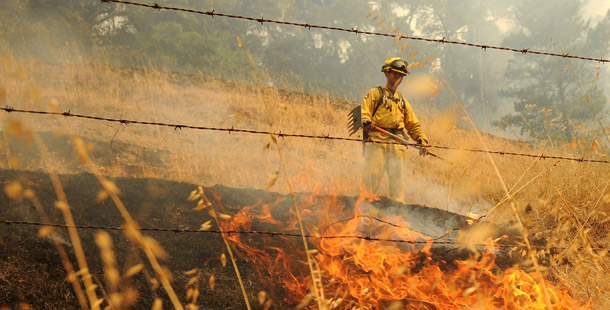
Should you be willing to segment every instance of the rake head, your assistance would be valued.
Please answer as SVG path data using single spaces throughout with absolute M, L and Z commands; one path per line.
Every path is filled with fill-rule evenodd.
M 358 132 L 362 125 L 361 106 L 359 105 L 355 107 L 348 113 L 348 126 L 349 134 L 351 137 L 354 133 Z

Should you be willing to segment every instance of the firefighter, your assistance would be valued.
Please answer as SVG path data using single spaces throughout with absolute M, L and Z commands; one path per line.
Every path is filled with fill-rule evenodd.
M 379 142 L 391 142 L 391 144 L 383 143 L 366 143 L 364 152 L 365 158 L 365 167 L 363 175 L 363 183 L 367 190 L 373 193 L 377 191 L 384 173 L 387 173 L 389 182 L 390 198 L 401 203 L 405 204 L 405 166 L 407 149 L 405 145 L 392 143 L 395 139 L 374 130 L 375 127 L 380 127 L 393 134 L 405 137 L 405 130 L 413 140 L 422 145 L 419 152 L 422 156 L 427 154 L 428 141 L 419 121 L 408 102 L 397 90 L 403 79 L 409 73 L 407 69 L 408 63 L 399 57 L 394 57 L 386 60 L 381 70 L 385 75 L 387 81 L 386 85 L 370 89 L 363 101 L 361 106 L 362 122 L 365 137 L 368 141 Z

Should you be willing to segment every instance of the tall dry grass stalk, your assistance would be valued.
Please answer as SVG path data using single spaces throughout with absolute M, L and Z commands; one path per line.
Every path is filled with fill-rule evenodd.
M 219 219 L 219 214 L 214 207 L 214 205 L 209 202 L 206 197 L 202 187 L 200 186 L 198 189 L 192 192 L 188 200 L 190 201 L 199 199 L 200 200 L 195 210 L 200 211 L 208 207 L 210 208 L 209 214 L 211 215 L 215 222 L 221 233 L 221 236 L 229 254 L 232 264 L 234 268 L 235 272 L 247 309 L 251 310 L 250 302 L 243 282 L 242 277 L 240 272 L 234 255 L 228 240 Z M 207 225 L 205 223 L 202 228 L 203 228 Z M 201 230 L 207 230 L 206 228 Z
M 152 238 L 143 235 L 137 222 L 132 217 L 123 203 L 119 196 L 120 191 L 114 183 L 103 176 L 95 169 L 90 169 L 90 172 L 96 176 L 103 188 L 103 194 L 112 200 L 125 221 L 125 236 L 133 243 L 138 245 L 145 255 L 156 274 L 159 281 L 167 293 L 172 304 L 176 310 L 182 310 L 184 309 L 171 284 L 170 279 L 170 271 L 163 267 L 159 262 L 158 258 L 168 256 L 160 245 Z M 74 137 L 77 154 L 84 164 L 89 164 L 89 156 L 83 142 L 80 137 Z M 86 166 L 92 167 L 90 164 Z
M 96 291 L 98 285 L 94 284 L 80 236 L 79 236 L 73 216 L 65 193 L 57 172 L 48 160 L 48 150 L 36 135 L 34 135 L 36 143 L 41 152 L 41 162 L 43 162 L 46 170 L 49 174 L 58 199 L 55 203 L 55 207 L 61 211 L 64 217 L 68 230 L 70 240 L 74 250 L 77 262 L 79 266 L 79 271 L 75 274 L 79 274 L 84 284 L 85 294 L 87 296 L 90 308 L 94 310 L 100 309 L 103 299 L 98 298 Z M 68 268 L 66 271 L 71 272 Z
M 282 153 L 276 137 L 270 136 L 277 149 L 280 159 L 281 166 L 288 185 L 288 189 L 291 197 L 301 234 L 307 262 L 312 280 L 312 290 L 319 310 L 328 310 L 329 306 L 325 298 L 323 282 L 319 269 L 317 269 L 314 262 L 315 260 L 314 254 L 318 251 L 309 249 L 309 245 L 307 240 L 303 223 L 299 209 L 290 179 L 290 178 L 286 169 L 286 164 L 282 155 Z

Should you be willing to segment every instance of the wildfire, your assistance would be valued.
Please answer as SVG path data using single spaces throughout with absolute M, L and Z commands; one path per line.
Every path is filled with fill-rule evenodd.
M 315 261 L 323 282 L 327 309 L 545 309 L 591 309 L 589 304 L 582 304 L 570 296 L 566 289 L 558 288 L 545 279 L 543 284 L 539 275 L 514 267 L 503 270 L 497 266 L 495 253 L 500 239 L 486 239 L 482 253 L 473 253 L 468 260 L 449 260 L 432 253 L 434 241 L 420 232 L 409 229 L 409 222 L 400 216 L 384 216 L 381 211 L 370 208 L 366 197 L 361 197 L 351 208 L 336 196 L 330 196 L 302 197 L 299 207 L 310 236 L 309 243 L 318 250 L 306 254 L 297 238 L 291 237 L 231 234 L 229 238 L 241 259 L 254 263 L 272 296 L 283 296 L 285 303 L 293 307 L 301 303 L 301 307 L 309 309 L 320 309 L 309 293 L 313 281 L 311 272 L 303 262 L 308 254 Z M 222 223 L 224 229 L 283 231 L 295 232 L 294 212 L 282 207 L 282 199 L 270 204 L 259 203 L 244 208 L 230 220 Z M 257 248 L 251 245 L 263 243 L 265 249 Z M 449 252 L 459 250 L 450 247 Z

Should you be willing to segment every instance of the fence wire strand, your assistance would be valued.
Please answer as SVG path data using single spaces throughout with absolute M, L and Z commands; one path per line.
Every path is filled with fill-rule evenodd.
M 238 230 L 196 230 L 180 228 L 147 228 L 143 227 L 138 229 L 142 231 L 161 232 L 186 233 L 193 233 L 230 234 L 239 234 L 260 235 L 302 238 L 303 236 L 298 233 L 292 233 L 268 231 L 262 231 L 250 230 L 246 231 Z M 359 235 L 311 235 L 305 234 L 306 239 L 357 239 L 369 241 L 415 244 L 427 244 L 452 246 L 455 245 L 459 246 L 464 245 L 456 240 L 445 240 L 422 241 L 384 238 Z M 124 227 L 109 226 L 73 225 L 35 222 L 6 220 L 0 220 L 0 223 L 7 225 L 47 226 L 50 227 L 63 228 L 92 229 L 118 231 L 125 231 Z M 520 244 L 500 243 L 495 243 L 494 246 L 500 248 L 525 248 L 525 245 Z M 533 245 L 532 248 L 539 249 L 556 249 L 563 250 L 568 247 L 546 246 L 539 246 Z M 474 245 L 483 247 L 488 245 L 482 243 L 474 243 Z M 605 250 L 605 248 L 589 248 L 593 250 Z
M 260 23 L 262 25 L 269 23 L 303 27 L 309 29 L 313 28 L 347 32 L 357 34 L 391 37 L 397 39 L 401 39 L 439 43 L 444 44 L 461 45 L 479 48 L 485 51 L 489 49 L 508 51 L 524 54 L 531 54 L 576 59 L 606 63 L 610 62 L 608 59 L 600 58 L 587 57 L 575 55 L 538 51 L 527 48 L 520 49 L 498 46 L 479 44 L 457 41 L 441 39 L 435 39 L 397 34 L 358 30 L 356 27 L 350 28 L 345 28 L 294 22 L 251 17 L 230 14 L 218 13 L 214 10 L 210 11 L 204 11 L 175 7 L 162 6 L 158 4 L 149 4 L 130 1 L 116 0 L 99 0 L 103 3 L 115 3 L 145 7 L 160 10 L 168 10 L 185 12 L 206 15 L 214 17 L 215 16 L 247 20 Z
M 362 143 L 362 138 L 356 138 L 342 137 L 327 135 L 316 135 L 287 133 L 280 131 L 276 132 L 259 130 L 241 129 L 232 127 L 228 128 L 204 126 L 199 126 L 184 124 L 177 124 L 158 122 L 143 121 L 111 118 L 73 113 L 69 111 L 65 112 L 57 112 L 19 109 L 7 106 L 0 109 L 8 113 L 16 112 L 17 113 L 23 113 L 43 115 L 49 115 L 80 118 L 100 121 L 115 122 L 125 125 L 134 124 L 158 126 L 174 128 L 176 130 L 187 129 L 228 132 L 229 134 L 234 133 L 242 133 L 272 135 L 282 138 L 287 137 L 304 138 L 324 140 L 338 140 L 356 142 Z M 436 145 L 430 145 L 430 148 L 464 151 L 476 153 L 487 153 L 501 155 L 525 157 L 541 159 L 551 159 L 573 161 L 581 163 L 595 163 L 610 164 L 610 160 L 580 158 L 539 154 L 532 154 L 504 151 L 489 151 L 480 149 L 464 148 Z M 367 143 L 394 144 L 396 142 L 387 142 L 367 141 Z M 415 143 L 407 143 L 408 146 L 416 147 L 420 145 Z

